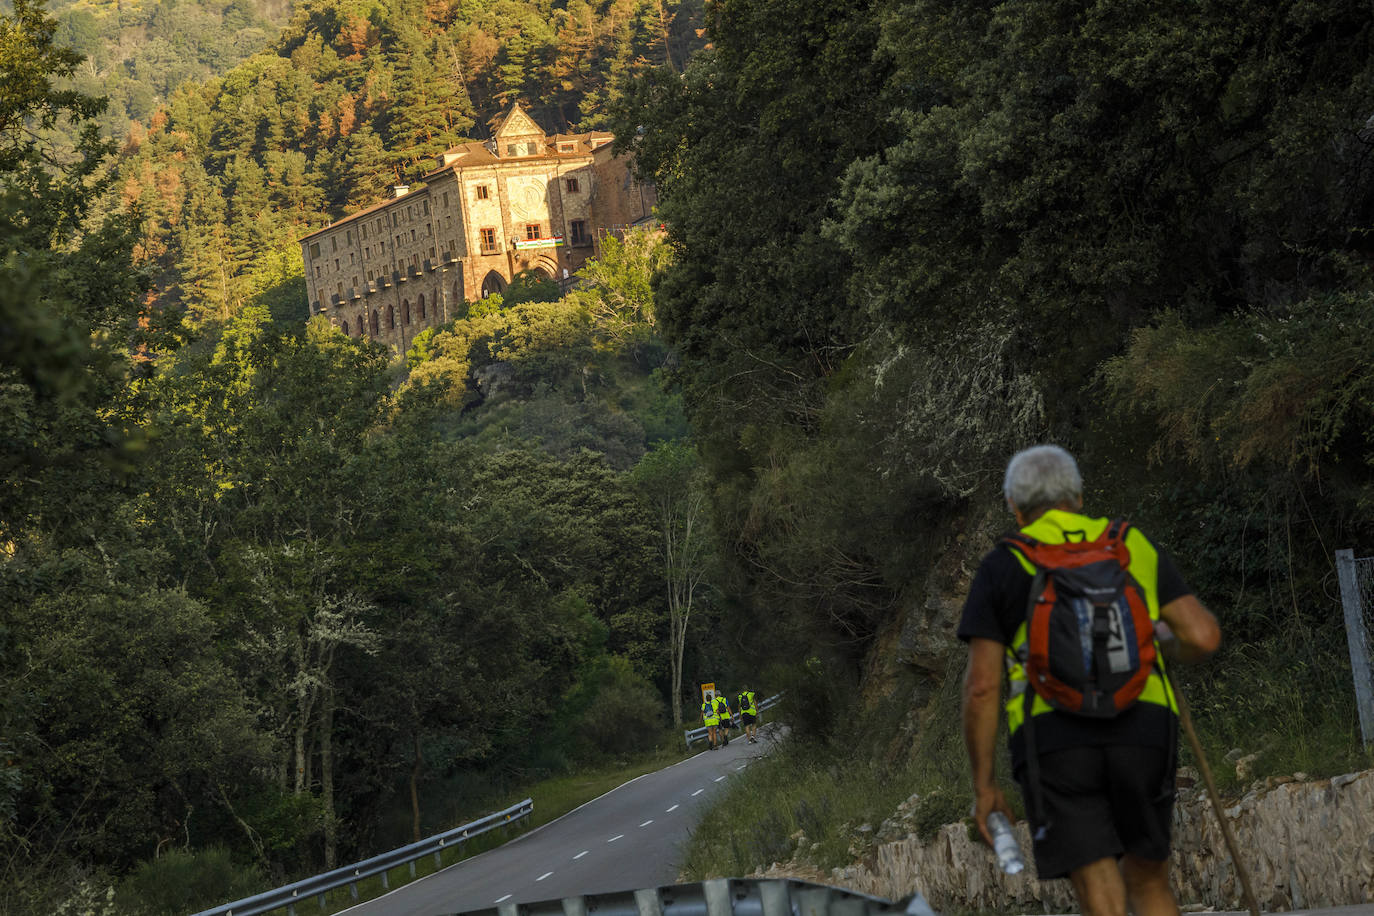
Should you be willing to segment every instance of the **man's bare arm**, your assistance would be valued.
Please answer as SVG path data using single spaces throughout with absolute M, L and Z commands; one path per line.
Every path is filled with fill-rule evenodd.
M 992 841 L 986 825 L 987 816 L 997 809 L 1011 816 L 1011 812 L 996 782 L 995 773 L 995 759 L 1001 688 L 1003 645 L 993 640 L 973 637 L 969 644 L 969 659 L 964 679 L 962 716 L 965 742 L 970 761 L 975 799 L 974 817 L 980 832 L 990 846 Z
M 1192 593 L 1173 600 L 1160 609 L 1160 616 L 1177 642 L 1177 653 L 1180 660 L 1186 662 L 1201 661 L 1216 651 L 1221 641 L 1221 631 L 1215 617 Z

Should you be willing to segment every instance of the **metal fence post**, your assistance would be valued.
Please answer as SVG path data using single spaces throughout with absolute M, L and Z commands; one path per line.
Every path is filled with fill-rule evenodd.
M 1370 644 L 1365 622 L 1364 597 L 1361 593 L 1357 564 L 1351 549 L 1336 550 L 1336 562 L 1346 628 L 1363 743 L 1367 747 L 1374 743 L 1374 677 L 1371 673 Z

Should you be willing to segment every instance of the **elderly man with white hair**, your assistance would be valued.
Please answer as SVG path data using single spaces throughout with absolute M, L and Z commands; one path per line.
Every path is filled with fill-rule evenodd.
M 970 586 L 957 635 L 970 646 L 963 695 L 963 724 L 975 792 L 975 820 L 991 846 L 987 817 L 994 812 L 1012 814 L 995 778 L 995 750 L 1004 672 L 1010 689 L 1006 701 L 1013 774 L 1021 789 L 1034 838 L 1034 857 L 1040 879 L 1069 877 L 1086 916 L 1167 916 L 1179 913 L 1167 873 L 1177 745 L 1177 707 L 1155 636 L 1172 634 L 1184 659 L 1206 658 L 1221 642 L 1216 618 L 1195 597 L 1169 556 L 1128 523 L 1083 515 L 1082 481 L 1075 458 L 1059 446 L 1041 445 L 1014 454 L 1005 471 L 1004 496 L 1018 528 L 984 556 Z

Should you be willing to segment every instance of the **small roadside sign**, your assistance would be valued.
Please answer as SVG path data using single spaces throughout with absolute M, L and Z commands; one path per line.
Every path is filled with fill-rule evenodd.
M 702 700 L 703 703 L 707 702 L 715 697 L 716 694 L 714 682 L 701 684 Z

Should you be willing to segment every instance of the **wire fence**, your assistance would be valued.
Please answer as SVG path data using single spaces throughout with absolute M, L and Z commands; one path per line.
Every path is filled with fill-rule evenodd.
M 1349 647 L 1353 679 L 1363 743 L 1367 747 L 1374 745 L 1374 656 L 1370 634 L 1374 629 L 1374 557 L 1356 558 L 1351 549 L 1336 551 L 1336 562 Z

